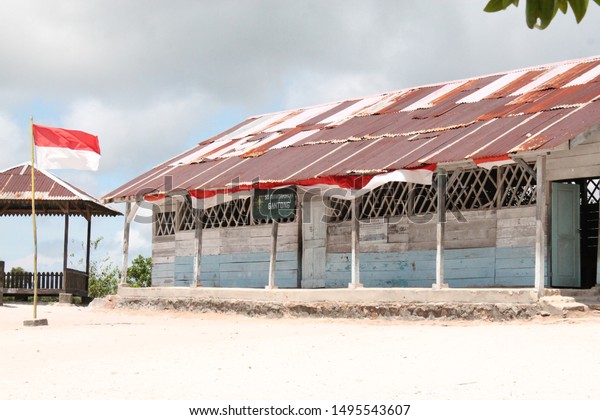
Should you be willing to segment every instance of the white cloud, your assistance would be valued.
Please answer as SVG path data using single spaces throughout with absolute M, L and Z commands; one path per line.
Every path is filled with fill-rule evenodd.
M 38 267 L 40 267 L 40 271 L 49 272 L 62 272 L 63 261 L 61 257 L 52 256 L 40 253 L 37 260 L 38 262 Z M 34 258 L 33 253 L 31 253 L 15 260 L 7 261 L 6 271 L 10 271 L 11 268 L 16 267 L 21 267 L 28 271 L 33 271 L 33 260 Z
M 199 122 L 203 120 L 213 112 L 205 105 L 208 101 L 201 95 L 192 95 L 188 97 L 143 104 L 134 108 L 117 107 L 94 99 L 85 99 L 72 104 L 69 111 L 63 118 L 63 125 L 89 131 L 99 136 L 102 153 L 101 170 L 113 170 L 118 168 L 139 167 L 145 165 L 153 165 L 169 158 L 180 151 L 182 145 L 193 133 Z
M 28 137 L 25 129 L 16 124 L 6 115 L 0 113 L 0 144 L 3 150 L 0 154 L 0 171 L 16 164 L 31 160 L 30 149 L 30 143 L 26 140 Z

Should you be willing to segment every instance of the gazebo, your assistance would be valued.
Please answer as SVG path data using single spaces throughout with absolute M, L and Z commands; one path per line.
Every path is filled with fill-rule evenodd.
M 88 295 L 90 261 L 91 221 L 93 216 L 117 216 L 122 214 L 106 206 L 90 195 L 45 170 L 35 169 L 35 200 L 36 216 L 64 216 L 64 251 L 62 272 L 38 272 L 38 294 L 49 296 L 64 294 L 79 296 L 86 299 Z M 7 169 L 0 173 L 0 216 L 32 216 L 31 200 L 31 164 L 27 162 Z M 72 215 L 84 217 L 87 222 L 86 261 L 85 272 L 68 267 L 69 219 Z M 0 261 L 0 293 L 17 296 L 25 296 L 32 295 L 34 290 L 33 273 L 4 273 L 4 261 Z

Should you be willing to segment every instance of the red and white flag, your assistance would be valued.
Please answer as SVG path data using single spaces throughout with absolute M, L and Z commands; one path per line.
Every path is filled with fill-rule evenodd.
M 37 167 L 41 169 L 72 169 L 97 170 L 99 165 L 100 151 L 98 137 L 91 134 L 75 130 L 69 130 L 61 128 L 47 127 L 33 124 L 33 135 L 36 148 L 36 157 Z

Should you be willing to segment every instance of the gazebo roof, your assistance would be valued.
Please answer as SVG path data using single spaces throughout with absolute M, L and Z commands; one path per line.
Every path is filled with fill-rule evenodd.
M 92 216 L 118 216 L 122 213 L 104 205 L 100 201 L 74 186 L 46 171 L 41 169 L 35 169 L 35 192 L 36 214 L 41 215 L 62 215 L 66 214 L 85 217 Z M 7 169 L 0 172 L 0 216 L 19 216 L 31 215 L 31 164 L 27 162 Z

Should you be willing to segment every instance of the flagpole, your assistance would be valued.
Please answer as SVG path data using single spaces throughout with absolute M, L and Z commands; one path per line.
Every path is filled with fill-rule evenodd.
M 38 282 L 37 259 L 37 230 L 36 221 L 35 198 L 35 149 L 33 127 L 33 117 L 30 115 L 31 141 L 31 186 L 32 194 L 31 192 L 32 214 L 33 233 L 34 245 L 34 253 L 33 264 L 34 274 L 33 272 L 34 280 L 33 311 L 33 316 L 34 322 L 37 318 L 37 302 Z

